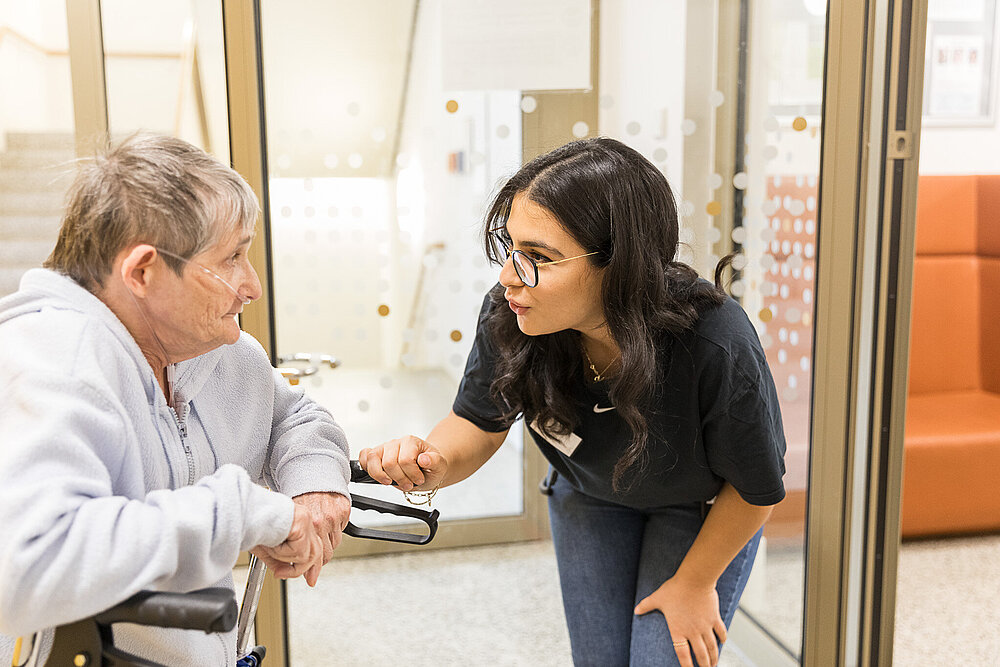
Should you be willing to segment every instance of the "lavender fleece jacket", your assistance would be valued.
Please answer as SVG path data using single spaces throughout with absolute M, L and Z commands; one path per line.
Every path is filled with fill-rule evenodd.
M 0 300 L 0 664 L 10 663 L 14 637 L 90 616 L 143 590 L 184 592 L 211 586 L 232 587 L 231 569 L 241 549 L 282 543 L 290 530 L 293 512 L 292 496 L 313 491 L 348 493 L 348 446 L 343 432 L 327 411 L 290 386 L 271 366 L 259 342 L 244 333 L 238 342 L 176 365 L 176 412 L 168 406 L 152 370 L 128 330 L 98 298 L 69 278 L 49 270 L 35 269 L 24 275 L 18 292 Z M 117 646 L 160 663 L 175 665 L 234 665 L 235 631 L 222 635 L 124 625 L 115 629 Z

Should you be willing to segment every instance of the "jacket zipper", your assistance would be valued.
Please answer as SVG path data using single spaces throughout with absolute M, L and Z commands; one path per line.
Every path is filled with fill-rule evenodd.
M 170 408 L 179 432 L 181 443 L 184 450 L 188 466 L 188 478 L 187 485 L 192 485 L 194 481 L 195 467 L 193 454 L 187 441 L 187 437 L 188 433 L 185 419 L 174 408 Z M 186 416 L 187 408 L 187 403 L 184 406 L 184 416 Z

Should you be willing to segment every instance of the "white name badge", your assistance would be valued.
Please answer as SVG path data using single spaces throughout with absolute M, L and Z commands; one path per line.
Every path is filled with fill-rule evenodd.
M 566 455 L 571 456 L 582 440 L 579 436 L 574 433 L 570 433 L 566 435 L 561 435 L 549 436 L 542 432 L 537 423 L 537 418 L 531 422 L 531 428 L 545 440 L 554 447 Z

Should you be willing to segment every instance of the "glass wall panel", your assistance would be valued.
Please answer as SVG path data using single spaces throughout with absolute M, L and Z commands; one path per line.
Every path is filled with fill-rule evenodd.
M 101 0 L 109 129 L 115 140 L 138 130 L 175 136 L 201 147 L 225 162 L 229 162 L 229 149 L 225 65 L 221 3 L 215 0 Z
M 808 474 L 817 226 L 816 222 L 820 149 L 826 2 L 822 0 L 771 0 L 749 3 L 746 116 L 744 122 L 745 144 L 735 147 L 744 160 L 733 175 L 724 196 L 735 196 L 742 207 L 730 235 L 735 248 L 742 248 L 743 257 L 735 264 L 743 270 L 731 286 L 758 330 L 779 395 L 787 445 L 785 483 L 787 496 L 765 528 L 765 541 L 741 607 L 775 637 L 791 654 L 801 654 L 805 521 Z
M 433 3 L 422 3 L 418 21 L 414 2 L 301 2 L 262 3 L 262 30 L 277 347 L 280 365 L 319 370 L 301 381 L 306 392 L 331 409 L 348 434 L 354 451 L 411 433 L 423 436 L 449 411 L 475 332 L 476 316 L 485 293 L 495 280 L 495 271 L 487 266 L 476 235 L 483 204 L 498 175 L 517 167 L 520 157 L 518 94 L 512 91 L 450 91 L 443 87 L 440 62 L 440 17 Z M 510 441 L 491 462 L 481 479 L 441 491 L 434 503 L 448 519 L 516 515 L 522 511 L 520 430 L 514 428 Z M 369 488 L 364 492 L 400 501 L 396 490 Z M 288 15 L 310 16 L 309 22 L 288 22 Z M 360 522 L 374 524 L 389 520 L 375 515 Z
M 41 0 L 31 3 L 2 0 L 0 4 L 0 80 L 3 92 L 0 96 L 0 298 L 15 291 L 25 270 L 40 266 L 52 250 L 57 236 L 65 192 L 72 177 L 72 161 L 75 155 L 74 124 L 65 3 L 58 0 Z

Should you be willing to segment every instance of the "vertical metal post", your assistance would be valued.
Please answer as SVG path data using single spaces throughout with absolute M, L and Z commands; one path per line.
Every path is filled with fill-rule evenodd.
M 259 1 L 222 0 L 225 46 L 231 155 L 232 165 L 249 183 L 257 195 L 263 212 L 257 224 L 255 241 L 250 248 L 250 259 L 261 279 L 263 290 L 262 298 L 246 307 L 241 318 L 241 327 L 255 337 L 269 353 L 273 364 L 276 360 L 273 306 L 273 286 L 268 208 L 267 162 L 262 69 Z M 286 592 L 284 583 L 268 576 L 262 588 L 255 626 L 257 643 L 267 647 L 269 665 L 284 667 L 289 664 Z
M 820 179 L 816 317 L 813 426 L 810 472 L 803 665 L 891 665 L 896 563 L 899 543 L 899 515 L 916 183 L 915 153 L 895 155 L 887 137 L 902 131 L 915 142 L 919 127 L 926 0 L 831 0 L 828 17 L 821 173 Z
M 100 0 L 66 0 L 67 23 L 77 157 L 92 156 L 96 150 L 107 145 L 109 131 L 105 71 L 105 64 Z
M 868 543 L 865 564 L 867 573 L 863 600 L 864 612 L 860 635 L 860 665 L 892 665 L 901 505 L 911 297 L 912 292 L 919 146 L 922 106 L 927 0 L 894 0 L 889 10 L 891 31 L 888 39 L 886 61 L 888 66 L 884 134 L 878 163 L 882 176 L 879 320 L 881 342 L 874 357 L 872 372 L 877 381 L 873 387 L 873 415 L 870 433 L 872 457 L 868 506 Z
M 223 0 L 223 25 L 225 45 L 231 156 L 232 165 L 248 182 L 257 194 L 263 213 L 258 222 L 256 239 L 250 248 L 250 260 L 262 280 L 263 294 L 260 299 L 246 306 L 241 319 L 242 328 L 254 336 L 270 354 L 273 364 L 277 359 L 274 339 L 273 282 L 271 267 L 266 142 L 262 80 L 259 3 L 236 0 Z

